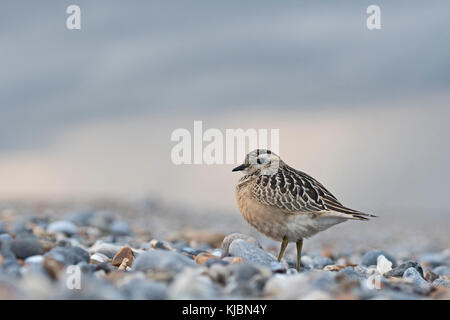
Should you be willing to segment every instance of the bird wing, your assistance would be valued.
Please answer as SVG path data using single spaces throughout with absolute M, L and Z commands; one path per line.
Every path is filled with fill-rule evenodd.
M 335 212 L 342 216 L 349 215 L 348 218 L 367 220 L 367 217 L 372 216 L 343 206 L 332 193 L 327 190 L 322 184 L 307 174 L 285 165 L 282 169 L 281 167 L 276 174 L 270 176 L 266 175 L 261 175 L 253 186 L 252 193 L 255 199 L 264 204 L 271 206 L 275 206 L 287 213 L 314 213 L 319 214 L 323 212 Z

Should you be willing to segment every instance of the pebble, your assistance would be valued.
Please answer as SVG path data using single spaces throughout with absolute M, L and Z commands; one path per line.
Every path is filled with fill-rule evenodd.
M 6 224 L 0 221 L 0 234 L 6 234 L 8 233 L 8 229 Z
M 120 286 L 119 288 L 122 293 L 127 299 L 138 300 L 163 300 L 167 298 L 167 286 L 160 282 L 153 281 L 143 278 L 135 277 Z
M 360 264 L 364 266 L 368 266 L 377 265 L 377 262 L 378 256 L 382 255 L 388 260 L 392 263 L 392 267 L 396 267 L 397 265 L 396 259 L 393 256 L 386 252 L 382 250 L 373 250 L 365 253 Z
M 197 270 L 188 268 L 176 276 L 173 282 L 169 287 L 168 292 L 168 298 L 176 300 L 198 300 L 215 299 L 219 298 L 217 290 L 210 278 Z
M 314 256 L 312 263 L 314 268 L 321 269 L 328 265 L 333 265 L 334 263 L 334 262 L 331 258 L 322 256 L 316 256 L 315 258 Z
M 41 266 L 43 265 L 44 257 L 41 255 L 33 255 L 35 256 L 31 256 L 25 259 L 25 264 L 30 265 Z
M 403 263 L 385 274 L 386 277 L 403 277 L 405 271 L 411 267 L 417 270 L 422 278 L 424 277 L 423 269 L 419 263 L 414 261 L 408 261 L 404 263 Z
M 409 267 L 411 268 L 406 269 L 403 275 L 403 278 L 410 281 L 415 285 L 420 287 L 423 286 L 428 286 L 428 284 L 421 275 L 414 267 Z
M 117 220 L 113 222 L 112 222 L 110 226 L 109 227 L 110 231 L 113 235 L 120 236 L 130 236 L 132 233 L 131 229 L 128 223 L 124 221 Z
M 100 253 L 105 255 L 109 258 L 112 259 L 116 254 L 122 247 L 119 245 L 108 243 L 98 240 L 95 244 L 88 249 L 88 250 L 90 254 L 96 253 Z
M 130 266 L 132 265 L 134 260 L 134 256 L 131 248 L 129 247 L 124 247 L 118 251 L 112 260 L 112 265 L 117 267 L 121 266 L 122 263 L 124 259 L 127 259 L 126 264 L 126 266 Z
M 200 229 L 185 228 L 179 232 L 171 233 L 166 239 L 171 242 L 178 240 L 182 240 L 187 242 L 195 247 L 199 244 L 205 244 L 215 248 L 220 246 L 225 236 L 224 234 L 210 230 Z
M 432 282 L 439 278 L 439 275 L 436 274 L 430 270 L 427 270 L 424 275 L 424 279 L 429 282 Z
M 25 259 L 31 256 L 44 254 L 44 252 L 43 248 L 39 241 L 40 240 L 30 239 L 15 239 L 11 244 L 10 246 L 10 250 L 15 254 L 17 258 L 24 259 Z
M 449 280 L 441 279 L 437 279 L 433 281 L 432 286 L 435 287 L 440 286 L 448 288 L 450 288 L 450 282 Z
M 180 272 L 186 267 L 195 267 L 196 263 L 192 260 L 185 256 L 176 252 L 172 251 L 154 250 L 155 251 L 150 251 L 140 254 L 136 259 L 132 268 L 137 271 L 170 271 L 176 273 Z
M 427 266 L 434 267 L 436 267 L 442 265 L 446 262 L 447 258 L 447 257 L 440 253 L 426 253 L 428 254 L 423 254 L 419 256 L 418 261 Z
M 14 239 L 8 234 L 4 233 L 5 234 L 0 234 L 0 250 L 9 250 L 10 246 L 12 243 Z
M 80 226 L 88 226 L 94 214 L 93 212 L 89 211 L 78 211 L 76 212 L 70 213 L 68 216 L 68 220 Z
M 169 242 L 154 239 L 150 241 L 150 246 L 155 249 L 172 250 L 174 250 L 173 249 Z
M 450 267 L 444 266 L 441 266 L 434 268 L 433 271 L 435 274 L 442 276 L 450 276 Z
M 79 247 L 55 247 L 44 255 L 46 257 L 52 258 L 62 263 L 67 266 L 71 265 L 75 265 L 83 261 L 89 263 L 90 259 L 89 253 L 85 250 Z
M 237 256 L 242 258 L 248 263 L 270 267 L 274 264 L 278 263 L 277 259 L 272 255 L 265 251 L 259 247 L 251 243 L 241 239 L 237 239 L 232 242 L 229 247 L 229 253 L 233 256 Z
M 377 269 L 380 274 L 383 275 L 392 270 L 392 262 L 387 259 L 386 258 L 384 255 L 379 255 L 377 259 Z
M 101 253 L 95 253 L 90 256 L 90 263 L 93 264 L 107 263 L 108 262 L 112 260 L 105 255 Z
M 246 241 L 259 247 L 260 248 L 262 248 L 259 242 L 254 238 L 250 236 L 244 234 L 238 233 L 234 233 L 227 236 L 223 239 L 221 248 L 222 248 L 224 255 L 228 255 L 229 253 L 229 248 L 232 242 L 238 239 L 240 239 Z
M 47 228 L 47 232 L 52 233 L 63 233 L 69 236 L 72 236 L 77 234 L 77 227 L 73 222 L 66 220 L 59 220 L 61 221 L 56 221 L 49 224 Z

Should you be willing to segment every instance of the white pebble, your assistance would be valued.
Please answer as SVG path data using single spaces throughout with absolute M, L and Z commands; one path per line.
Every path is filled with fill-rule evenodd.
M 387 259 L 384 255 L 379 255 L 377 258 L 377 269 L 380 274 L 383 275 L 391 270 L 392 270 L 392 262 Z

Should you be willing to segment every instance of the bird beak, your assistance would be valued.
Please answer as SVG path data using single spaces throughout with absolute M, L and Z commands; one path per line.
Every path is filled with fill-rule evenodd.
M 232 172 L 245 170 L 249 165 L 247 164 L 241 164 L 240 166 L 236 167 L 233 169 L 232 168 Z

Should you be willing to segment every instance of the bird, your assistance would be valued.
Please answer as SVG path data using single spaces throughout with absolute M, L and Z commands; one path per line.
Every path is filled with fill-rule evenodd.
M 287 164 L 275 153 L 266 149 L 256 149 L 246 155 L 244 163 L 236 167 L 232 171 L 243 171 L 244 175 L 238 181 L 235 191 L 238 207 L 244 219 L 253 227 L 265 235 L 281 243 L 278 259 L 280 263 L 289 242 L 295 242 L 297 251 L 296 270 L 300 271 L 301 258 L 303 239 L 308 238 L 337 224 L 350 220 L 367 220 L 377 216 L 361 212 L 345 206 L 329 191 L 318 181 L 306 173 L 295 169 Z

